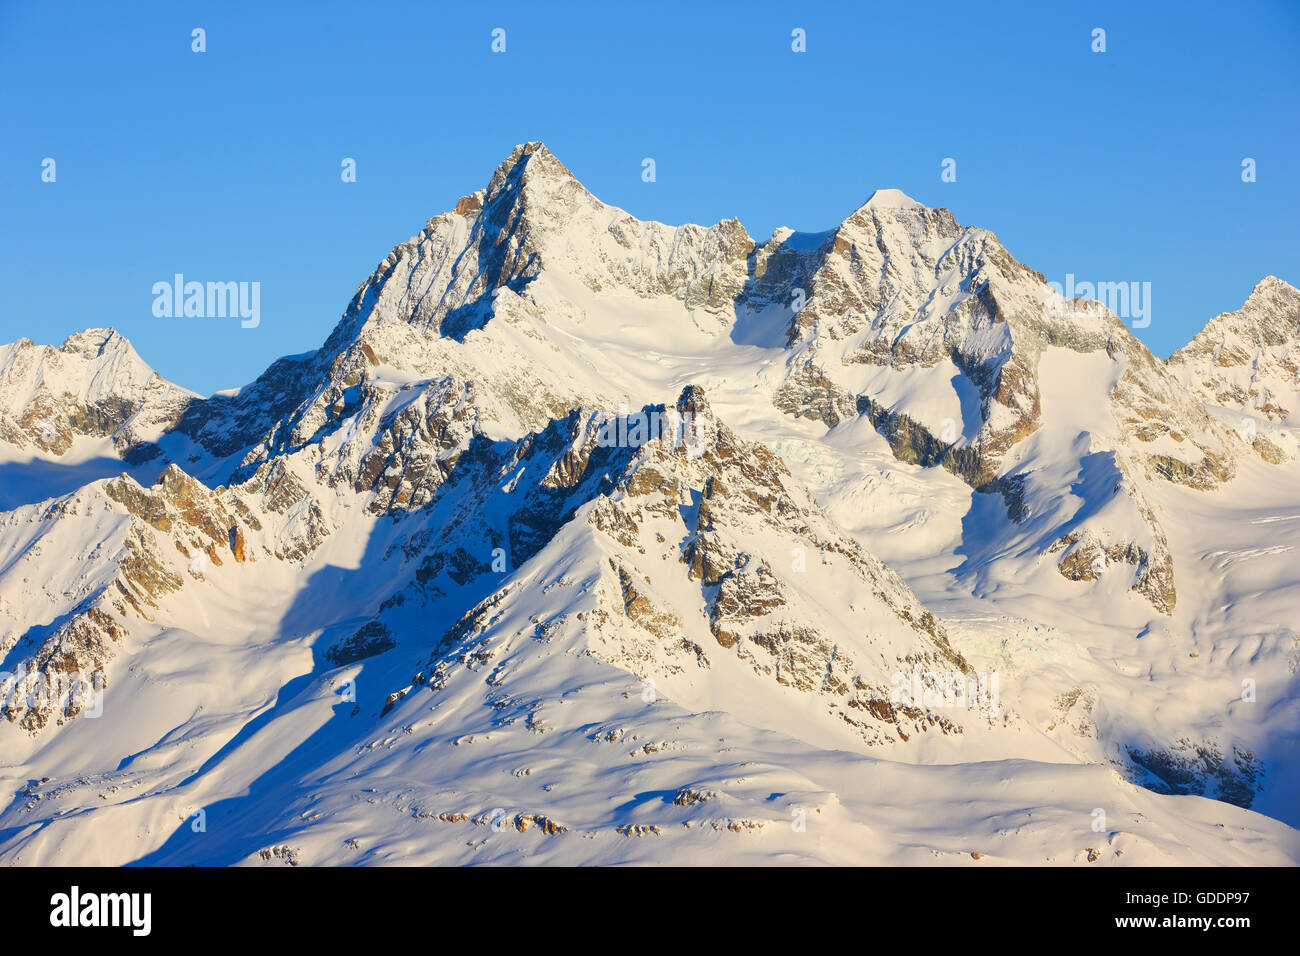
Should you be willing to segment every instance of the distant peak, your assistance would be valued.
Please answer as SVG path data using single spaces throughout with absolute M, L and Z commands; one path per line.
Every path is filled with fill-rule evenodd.
M 863 205 L 863 208 L 908 208 L 919 207 L 923 205 L 900 190 L 895 188 L 884 188 L 875 190 Z
M 1251 293 L 1251 298 L 1258 296 L 1270 294 L 1279 291 L 1288 291 L 1294 294 L 1299 290 L 1285 281 L 1274 275 L 1267 275 L 1258 282 Z
M 72 334 L 60 345 L 60 351 L 76 354 L 92 359 L 111 351 L 131 350 L 130 343 L 113 328 L 92 328 Z
M 1261 310 L 1281 309 L 1285 312 L 1293 312 L 1300 297 L 1300 290 L 1275 275 L 1267 275 L 1259 281 L 1246 299 L 1239 311 L 1253 314 Z

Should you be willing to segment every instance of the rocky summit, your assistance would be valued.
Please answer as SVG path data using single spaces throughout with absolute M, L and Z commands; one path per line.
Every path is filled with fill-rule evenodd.
M 162 379 L 117 331 L 91 328 L 51 347 L 24 340 L 0 348 L 0 858 L 10 864 L 680 863 L 1300 863 L 1300 635 L 1293 614 L 1300 591 L 1300 291 L 1272 275 L 1165 361 L 1102 304 L 1064 297 L 989 232 L 882 187 L 832 230 L 753 237 L 735 218 L 707 226 L 644 222 L 598 199 L 541 143 L 528 143 L 377 264 L 318 350 L 277 360 L 252 384 L 205 398 Z

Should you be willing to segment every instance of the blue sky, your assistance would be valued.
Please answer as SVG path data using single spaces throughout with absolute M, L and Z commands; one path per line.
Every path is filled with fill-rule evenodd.
M 1182 3 L 1018 4 L 1007 3 L 675 4 L 212 3 L 47 4 L 0 2 L 0 339 L 57 343 L 81 327 L 114 326 L 166 377 L 203 393 L 247 383 L 278 355 L 312 350 L 324 340 L 357 286 L 394 245 L 485 182 L 516 142 L 543 140 L 597 196 L 642 218 L 709 223 L 735 215 L 762 239 L 780 224 L 811 231 L 833 227 L 878 187 L 891 186 L 997 233 L 1015 256 L 1053 280 L 1151 281 L 1152 323 L 1138 333 L 1158 355 L 1173 351 L 1215 313 L 1236 308 L 1266 273 L 1300 282 L 1300 2 Z M 244 330 L 236 320 L 154 318 L 151 286 L 178 272 L 190 279 L 261 282 L 261 324 Z M 340 181 L 342 158 L 357 159 L 357 183 Z M 957 159 L 957 182 L 940 182 L 941 161 Z M 807 53 L 791 52 L 791 29 L 806 30 Z M 490 52 L 494 27 L 506 29 L 506 53 Z M 190 51 L 194 27 L 206 29 L 207 52 Z M 657 182 L 641 181 L 641 160 L 656 159 Z M 1257 182 L 1240 181 L 1244 157 L 1256 160 Z M 40 181 L 45 157 L 56 160 L 56 182 Z M 1106 29 L 1106 53 L 1090 50 L 1096 27 Z

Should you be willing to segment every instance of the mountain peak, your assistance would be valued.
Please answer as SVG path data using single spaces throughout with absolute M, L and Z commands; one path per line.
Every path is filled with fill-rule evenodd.
M 1300 339 L 1300 290 L 1276 276 L 1268 275 L 1259 281 L 1239 310 L 1219 314 L 1208 322 L 1188 343 L 1168 358 L 1169 367 L 1209 404 L 1281 421 L 1289 420 L 1299 400 L 1293 352 Z
M 868 198 L 861 208 L 891 208 L 908 209 L 916 207 L 922 207 L 923 205 L 897 188 L 881 188 L 874 191 Z
M 568 168 L 556 158 L 541 141 L 534 141 L 516 145 L 509 156 L 496 169 L 487 188 L 488 197 L 495 195 L 512 183 L 534 184 L 540 181 L 550 184 L 577 184 L 577 180 Z
M 702 416 L 710 414 L 711 410 L 702 387 L 697 385 L 687 385 L 682 389 L 676 404 L 677 411 Z
M 1274 275 L 1267 275 L 1258 282 L 1247 299 L 1247 304 L 1260 298 L 1281 294 L 1294 296 L 1300 293 L 1296 287 Z
M 113 328 L 91 328 L 72 334 L 60 345 L 60 350 L 66 353 L 75 354 L 87 359 L 93 359 L 109 353 L 123 352 L 130 353 L 134 351 L 129 341 Z
M 1221 314 L 1210 320 L 1196 337 L 1204 336 L 1208 332 L 1225 328 L 1234 328 L 1256 330 L 1261 320 L 1268 324 L 1280 323 L 1285 327 L 1300 331 L 1300 316 L 1296 313 L 1300 305 L 1300 290 L 1275 275 L 1266 275 L 1255 286 L 1238 310 Z

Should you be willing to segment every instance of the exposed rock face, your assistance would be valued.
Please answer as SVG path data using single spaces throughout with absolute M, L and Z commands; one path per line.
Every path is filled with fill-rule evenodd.
M 24 550 L 23 559 L 40 560 L 39 522 L 74 522 L 107 513 L 110 528 L 83 571 L 72 566 L 76 603 L 55 625 L 32 625 L 11 634 L 0 647 L 11 680 L 0 692 L 3 717 L 29 731 L 38 731 L 51 720 L 60 723 L 98 705 L 109 684 L 106 666 L 123 648 L 124 641 L 141 625 L 155 624 L 170 596 L 193 582 L 204 582 L 214 569 L 264 560 L 289 561 L 309 553 L 319 542 L 310 521 L 301 520 L 314 503 L 300 486 L 295 500 L 278 503 L 275 495 L 258 495 L 267 486 L 255 480 L 243 489 L 210 489 L 173 464 L 166 467 L 151 487 L 144 487 L 128 476 L 92 483 L 71 496 L 5 514 L 15 529 L 37 522 L 38 536 Z M 272 504 L 287 504 L 287 514 L 278 514 Z M 283 492 L 284 480 L 272 484 L 275 492 Z
M 1157 610 L 1165 614 L 1171 614 L 1176 604 L 1176 589 L 1174 584 L 1172 562 L 1164 536 L 1155 523 L 1151 522 L 1158 535 L 1155 539 L 1155 551 L 1151 553 L 1131 543 L 1126 546 L 1105 545 L 1089 532 L 1071 532 L 1054 543 L 1049 549 L 1049 554 L 1063 553 L 1057 565 L 1058 570 L 1062 576 L 1075 581 L 1092 581 L 1100 579 L 1112 565 L 1123 564 L 1133 566 L 1135 579 L 1132 589 L 1144 595 Z
M 852 376 L 837 371 L 857 365 L 901 371 L 916 366 L 929 369 L 949 362 L 970 381 L 980 396 L 981 419 L 969 444 L 977 451 L 980 467 L 970 475 L 977 485 L 985 483 L 994 476 L 1002 453 L 1032 429 L 1037 412 L 1037 394 L 1026 357 L 1007 324 L 1010 311 L 1021 303 L 1022 287 L 1042 278 L 1014 261 L 989 232 L 961 228 L 947 210 L 931 210 L 882 190 L 835 230 L 822 246 L 805 253 L 807 281 L 803 306 L 792 318 L 787 341 L 804 363 L 811 359 L 820 368 L 813 381 L 825 395 L 823 420 L 834 425 L 844 414 L 839 410 L 876 397 L 846 384 Z M 793 381 L 808 380 L 808 364 L 799 364 Z M 906 409 L 892 407 L 877 414 L 883 420 Z
M 60 347 L 37 346 L 27 339 L 0 348 L 0 439 L 16 446 L 62 456 L 78 437 L 111 438 L 116 451 L 125 457 L 177 423 L 188 404 L 198 396 L 164 380 L 143 362 L 127 340 L 111 329 L 89 329 L 70 336 Z
M 906 438 L 904 446 L 941 442 L 947 450 L 930 452 L 940 462 L 955 457 L 949 468 L 979 488 L 999 474 L 1006 451 L 1041 426 L 1039 367 L 1044 350 L 1055 347 L 1082 354 L 1103 353 L 1122 369 L 1111 393 L 1112 412 L 1122 436 L 1149 445 L 1168 435 L 1175 443 L 1166 455 L 1211 482 L 1227 477 L 1230 440 L 1119 319 L 1105 310 L 1057 301 L 1041 275 L 1020 264 L 985 230 L 959 227 L 947 210 L 931 210 L 914 203 L 879 206 L 873 200 L 844 222 L 813 276 L 808 301 L 791 323 L 791 341 L 822 360 L 825 375 L 834 380 L 837 369 L 859 364 L 883 370 L 870 378 L 883 386 L 858 393 L 882 427 L 892 432 L 927 432 L 926 438 Z M 966 438 L 943 437 L 935 425 L 910 412 L 906 401 L 886 402 L 891 375 L 942 365 L 957 371 L 978 398 L 978 420 L 958 422 Z M 1163 478 L 1182 481 L 1184 474 L 1169 468 Z
M 378 424 L 378 437 L 357 464 L 353 486 L 358 492 L 375 491 L 375 496 L 369 508 L 373 511 L 411 510 L 427 503 L 440 485 L 448 476 L 478 430 L 474 383 L 447 380 L 438 387 L 427 389 L 411 402 Z M 344 466 L 331 477 L 351 476 L 352 472 Z
M 1215 317 L 1186 345 L 1168 358 L 1169 369 L 1188 387 L 1198 392 L 1207 403 L 1286 422 L 1300 406 L 1300 291 L 1277 277 L 1269 276 L 1260 281 L 1240 310 Z
M 388 628 L 378 621 L 371 621 L 359 628 L 352 636 L 328 649 L 324 656 L 329 663 L 335 666 L 341 666 L 383 653 L 397 646 Z
M 743 441 L 715 417 L 700 388 L 689 387 L 673 409 L 692 423 L 691 441 L 647 444 L 621 488 L 612 495 L 612 506 L 638 524 L 649 514 L 670 519 L 663 547 L 676 549 L 691 581 L 698 582 L 711 633 L 721 653 L 734 654 L 760 676 L 824 698 L 829 709 L 871 742 L 898 739 L 936 725 L 946 732 L 961 732 L 958 724 L 933 712 L 904 713 L 889 706 L 891 676 L 920 663 L 928 671 L 968 672 L 969 666 L 949 645 L 941 625 L 898 576 L 835 527 L 777 457 L 761 445 Z M 815 594 L 828 584 L 838 594 L 860 594 L 861 605 L 853 605 L 860 638 L 848 644 L 837 636 Z M 893 662 L 893 671 L 867 661 L 878 655 Z
M 1234 745 L 1226 756 L 1216 741 L 1194 741 L 1184 738 L 1167 748 L 1148 750 L 1130 747 L 1128 755 L 1134 764 L 1136 779 L 1158 792 L 1202 795 L 1248 809 L 1262 788 L 1263 764 L 1250 752 Z
M 831 429 L 855 413 L 854 400 L 810 360 L 790 373 L 781 385 L 775 397 L 774 404 L 782 411 L 793 416 L 820 421 Z
M 539 635 L 584 634 L 593 652 L 650 679 L 714 667 L 723 654 L 737 659 L 753 678 L 821 698 L 827 711 L 872 743 L 899 741 L 930 729 L 960 734 L 958 720 L 927 708 L 890 704 L 895 675 L 913 670 L 964 675 L 971 669 L 950 646 L 941 624 L 898 576 L 832 524 L 776 456 L 760 444 L 743 441 L 716 417 L 699 387 L 687 387 L 673 406 L 648 406 L 626 423 L 578 411 L 503 452 L 481 453 L 475 463 L 488 469 L 481 477 L 455 469 L 427 507 L 433 521 L 421 537 L 422 564 L 404 598 L 390 602 L 394 615 L 411 600 L 432 599 L 491 578 L 531 560 L 572 519 L 584 517 L 609 556 L 590 570 L 599 580 L 596 604 L 576 618 L 536 621 Z M 494 623 L 519 595 L 506 587 L 471 610 L 446 634 L 411 687 L 439 684 L 451 663 L 486 665 L 495 655 Z M 853 596 L 854 636 L 846 641 L 841 622 L 822 604 L 830 593 Z M 637 434 L 639 421 L 655 421 L 633 444 L 608 444 L 619 433 Z M 497 544 L 501 565 L 494 569 L 486 545 Z M 478 522 L 490 514 L 503 534 Z M 405 696 L 410 687 L 391 695 L 391 704 Z
M 774 399 L 783 412 L 835 426 L 860 414 L 868 418 L 903 462 L 946 468 L 978 490 L 1008 495 L 1021 492 L 1034 467 L 1007 463 L 1046 424 L 1068 429 L 1059 404 L 1050 421 L 1043 416 L 1043 357 L 1052 351 L 1056 367 L 1071 376 L 1107 376 L 1106 419 L 1100 430 L 1089 416 L 1090 453 L 1111 450 L 1129 510 L 1147 526 L 1136 538 L 1095 523 L 1087 529 L 1102 549 L 1136 568 L 1133 588 L 1166 613 L 1175 605 L 1172 565 L 1144 486 L 1155 479 L 1208 490 L 1233 477 L 1235 461 L 1250 445 L 1206 413 L 1199 399 L 1131 334 L 1125 324 L 1098 303 L 1065 302 L 1048 287 L 1043 276 L 1017 262 L 989 231 L 959 226 L 947 210 L 931 210 L 894 191 L 882 191 L 820 241 L 781 251 L 786 273 L 804 284 L 738 303 L 738 308 L 757 308 L 784 298 L 794 303 L 788 328 L 789 370 Z M 1050 555 L 1073 545 L 1077 514 L 1060 512 Z M 935 394 L 956 391 L 948 417 L 935 413 Z M 1281 454 L 1263 439 L 1255 448 L 1269 460 L 1280 460 Z M 1283 296 L 1269 307 L 1280 315 L 1291 300 Z M 1067 564 L 1061 572 L 1073 580 L 1087 580 Z M 769 259 L 779 254 L 764 246 L 759 252 Z M 1016 503 L 1008 496 L 1008 511 L 1015 519 Z
M 329 368 L 325 350 L 306 355 L 278 359 L 254 382 L 233 396 L 217 395 L 189 403 L 175 430 L 205 452 L 221 459 L 233 457 L 247 470 L 254 469 L 276 452 L 282 453 L 292 449 L 285 420 L 322 387 L 322 378 Z
M 520 144 L 494 174 L 486 188 L 460 201 L 455 211 L 431 218 L 419 235 L 394 248 L 356 294 L 327 349 L 354 339 L 361 324 L 406 323 L 459 340 L 493 319 L 504 291 L 520 297 L 545 268 L 567 273 L 594 292 L 617 287 L 644 296 L 671 295 L 693 308 L 726 315 L 744 286 L 754 242 L 734 218 L 708 228 L 692 225 L 677 227 L 641 221 L 594 198 L 541 143 Z

